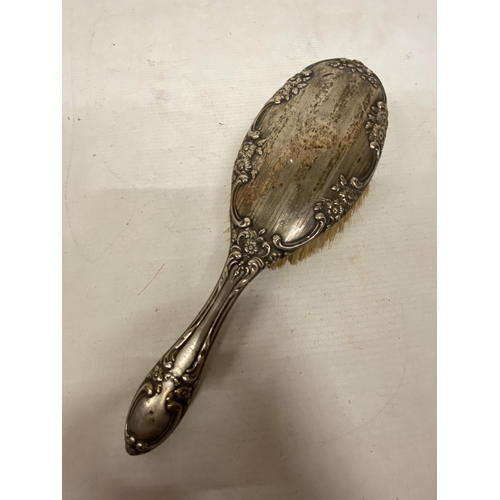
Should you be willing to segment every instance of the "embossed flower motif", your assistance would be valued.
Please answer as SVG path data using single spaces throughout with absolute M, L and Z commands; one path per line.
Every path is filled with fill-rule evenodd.
M 175 391 L 175 395 L 176 395 L 178 399 L 182 399 L 186 400 L 190 399 L 192 391 L 192 387 L 185 385 Z
M 261 251 L 265 239 L 263 235 L 266 233 L 265 227 L 258 232 L 252 229 L 246 229 L 240 232 L 237 239 L 243 251 L 243 258 L 250 257 L 255 255 Z
M 259 141 L 254 143 L 250 142 L 244 143 L 243 150 L 245 153 L 245 157 L 250 157 L 254 154 L 262 155 L 263 154 L 263 150 L 261 146 L 258 144 L 262 141 Z
M 266 260 L 266 265 L 270 265 L 282 258 L 285 254 L 282 252 L 278 250 L 273 250 L 268 256 Z
M 348 61 L 348 60 L 344 58 L 341 58 L 330 62 L 328 65 L 334 68 L 343 69 L 345 68 Z
M 369 120 L 366 124 L 366 129 L 370 131 L 371 135 L 374 135 L 378 137 L 385 137 L 385 130 L 387 126 L 387 120 L 388 116 L 387 109 L 384 103 L 380 102 L 375 106 L 371 107 L 372 112 L 368 116 Z
M 283 254 L 281 251 L 276 250 L 276 251 L 271 252 L 271 254 L 270 256 L 272 261 L 274 262 L 282 258 Z
M 350 68 L 354 71 L 358 68 L 363 68 L 364 66 L 360 61 L 347 59 L 345 58 L 341 58 L 336 60 L 329 62 L 328 64 L 329 66 L 340 69 Z
M 342 175 L 341 175 L 338 182 L 330 189 L 337 193 L 336 199 L 342 203 L 345 209 L 347 209 L 354 204 L 354 203 L 358 198 L 360 193 L 357 190 L 350 186 L 346 178 Z
M 377 88 L 379 87 L 379 83 L 376 77 L 374 76 L 368 76 L 367 79 L 375 88 Z
M 237 238 L 238 246 L 239 246 L 242 253 L 245 254 L 246 252 L 246 248 L 247 248 L 250 241 L 255 240 L 257 236 L 255 231 L 249 228 L 248 228 L 241 230 L 238 234 Z
M 344 208 L 338 200 L 332 200 L 323 198 L 322 201 L 321 211 L 328 217 L 331 222 L 338 222 L 342 217 L 344 213 Z
M 383 141 L 385 137 L 385 128 L 378 124 L 371 124 L 371 128 L 370 139 L 372 140 Z
M 386 103 L 379 101 L 375 106 L 371 106 L 371 112 L 368 116 L 369 120 L 365 126 L 368 139 L 370 142 L 370 147 L 375 150 L 378 156 L 380 156 L 381 149 L 385 140 L 385 136 L 388 120 L 388 115 Z
M 349 207 L 353 205 L 356 201 L 358 199 L 359 195 L 356 191 L 350 188 L 349 188 L 339 192 L 339 196 L 346 206 Z
M 258 140 L 261 132 L 252 130 L 247 134 L 250 140 L 246 140 L 242 145 L 238 154 L 234 167 L 233 182 L 237 179 L 243 184 L 247 183 L 251 179 L 255 178 L 258 172 L 253 163 L 253 158 L 255 154 L 261 156 L 263 153 L 263 147 L 266 141 L 265 139 Z
M 379 88 L 379 82 L 373 72 L 362 63 L 356 60 L 350 60 L 343 58 L 331 62 L 327 64 L 332 67 L 338 69 L 344 69 L 348 68 L 352 72 L 358 72 L 363 80 L 367 80 L 374 88 Z
M 330 226 L 341 220 L 349 209 L 357 200 L 359 198 L 360 192 L 349 184 L 346 178 L 342 175 L 341 175 L 338 182 L 331 188 L 335 193 L 333 199 L 323 198 L 315 205 L 314 210 L 324 214 L 328 218 L 327 226 Z
M 259 249 L 257 241 L 253 239 L 249 239 L 245 241 L 244 248 L 244 252 L 248 254 L 249 255 L 253 255 L 257 253 Z
M 288 80 L 282 88 L 278 90 L 271 100 L 276 104 L 279 104 L 285 101 L 289 101 L 293 96 L 298 94 L 302 88 L 306 87 L 311 77 L 312 71 L 310 70 L 304 70 L 300 73 L 299 73 Z
M 162 366 L 156 365 L 153 369 L 149 374 L 148 376 L 155 381 L 157 381 L 159 382 L 163 380 L 163 371 L 161 367 Z
M 233 279 L 241 275 L 247 276 L 253 274 L 259 269 L 265 266 L 269 261 L 268 257 L 271 251 L 271 246 L 264 236 L 266 231 L 265 228 L 260 229 L 258 232 L 248 227 L 247 228 L 239 230 L 233 240 L 228 259 L 228 265 L 233 271 Z
M 337 199 L 343 204 L 345 208 L 349 208 L 357 199 L 359 195 L 355 190 L 348 186 L 343 186 L 334 190 L 337 192 Z

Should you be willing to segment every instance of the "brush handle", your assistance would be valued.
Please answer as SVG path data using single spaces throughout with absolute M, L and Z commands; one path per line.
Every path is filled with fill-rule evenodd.
M 146 377 L 133 398 L 126 420 L 125 431 L 126 450 L 131 455 L 146 453 L 161 444 L 172 432 L 180 422 L 190 405 L 193 393 L 197 385 L 209 351 L 223 322 L 232 306 L 243 289 L 265 266 L 257 259 L 252 259 L 256 262 L 243 262 L 240 255 L 235 255 L 234 250 L 230 254 L 217 284 L 205 305 L 186 331 L 156 364 Z

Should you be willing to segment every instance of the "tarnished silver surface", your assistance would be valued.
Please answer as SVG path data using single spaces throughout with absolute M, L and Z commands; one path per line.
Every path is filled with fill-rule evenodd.
M 287 81 L 264 106 L 250 127 L 237 156 L 233 171 L 230 207 L 231 239 L 229 254 L 218 282 L 208 301 L 186 331 L 149 372 L 133 399 L 126 421 L 125 434 L 127 452 L 132 455 L 148 452 L 163 442 L 179 423 L 190 404 L 208 353 L 224 319 L 244 287 L 266 267 L 298 250 L 345 217 L 364 191 L 373 174 L 382 151 L 388 122 L 386 96 L 380 80 L 360 62 L 344 59 L 333 59 L 313 64 Z

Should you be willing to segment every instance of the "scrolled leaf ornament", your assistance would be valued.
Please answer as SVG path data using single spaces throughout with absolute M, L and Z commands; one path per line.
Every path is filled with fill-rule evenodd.
M 380 156 L 384 144 L 388 122 L 388 113 L 387 106 L 383 101 L 378 101 L 375 105 L 371 106 L 371 113 L 368 114 L 368 120 L 365 127 L 370 145 L 370 148 L 374 150 L 378 159 Z

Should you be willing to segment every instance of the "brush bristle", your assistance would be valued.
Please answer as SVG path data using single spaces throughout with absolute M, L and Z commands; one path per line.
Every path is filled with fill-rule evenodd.
M 367 186 L 360 197 L 349 211 L 346 216 L 337 223 L 329 228 L 323 233 L 310 242 L 291 254 L 268 266 L 269 269 L 273 270 L 282 267 L 288 262 L 294 266 L 311 255 L 317 253 L 323 249 L 326 243 L 330 246 L 337 233 L 343 232 L 345 225 L 350 223 L 353 215 L 362 205 L 365 198 L 371 186 Z

